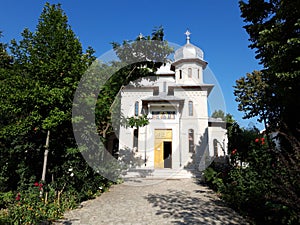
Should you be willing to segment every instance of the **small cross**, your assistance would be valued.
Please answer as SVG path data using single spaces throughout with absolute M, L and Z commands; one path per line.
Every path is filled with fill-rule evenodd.
M 139 41 L 140 40 L 143 38 L 143 34 L 141 32 L 138 37 L 139 37 Z
M 186 30 L 185 34 L 187 37 L 186 39 L 188 44 L 190 41 L 190 36 L 191 34 L 189 30 L 187 28 L 187 32 Z

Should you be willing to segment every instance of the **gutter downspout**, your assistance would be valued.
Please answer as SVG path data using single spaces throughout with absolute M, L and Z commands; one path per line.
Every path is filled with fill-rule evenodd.
M 147 145 L 147 139 L 148 125 L 146 125 L 145 128 L 145 153 L 144 158 L 145 156 L 144 160 L 144 164 L 146 168 L 147 156 L 147 151 L 146 153 Z M 150 106 L 150 104 L 146 105 L 148 106 L 148 110 L 147 115 L 149 120 Z
M 179 154 L 180 168 L 182 165 L 182 153 L 181 138 L 181 132 L 180 134 L 181 130 L 181 117 L 182 115 L 179 110 L 179 105 L 177 105 L 177 109 L 179 114 Z
M 146 168 L 146 160 L 147 162 L 146 158 L 147 154 L 146 155 L 147 141 L 147 126 L 145 126 L 145 156 L 144 163 Z

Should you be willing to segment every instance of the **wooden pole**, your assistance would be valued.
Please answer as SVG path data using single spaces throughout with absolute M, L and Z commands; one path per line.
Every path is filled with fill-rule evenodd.
M 42 179 L 41 179 L 44 183 L 45 181 L 46 171 L 47 165 L 47 161 L 49 149 L 49 142 L 50 134 L 50 130 L 48 130 L 47 135 L 45 147 L 44 157 L 43 168 L 42 175 Z

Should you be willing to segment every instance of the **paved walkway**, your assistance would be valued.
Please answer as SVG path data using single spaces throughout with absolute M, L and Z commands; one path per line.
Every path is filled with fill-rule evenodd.
M 202 185 L 197 184 L 195 179 L 182 179 L 180 180 L 151 180 L 137 180 L 134 182 L 120 184 L 111 187 L 109 192 L 104 193 L 95 199 L 82 203 L 82 208 L 70 211 L 65 214 L 65 220 L 56 224 L 73 225 L 151 225 L 173 224 L 177 225 L 192 224 L 211 224 L 215 225 L 234 224 L 244 225 L 249 224 L 240 216 L 236 212 L 229 208 L 218 198 L 214 192 Z

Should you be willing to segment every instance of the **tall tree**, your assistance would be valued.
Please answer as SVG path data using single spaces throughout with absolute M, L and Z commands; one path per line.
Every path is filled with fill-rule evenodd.
M 7 51 L 7 44 L 0 42 L 0 97 L 3 102 L 7 98 L 6 94 L 6 90 L 9 88 L 14 87 L 14 84 L 9 85 L 9 87 L 4 87 L 5 79 L 12 73 L 11 69 L 13 61 L 12 60 L 12 56 L 9 55 Z M 8 183 L 10 175 L 10 171 L 9 156 L 9 152 L 6 145 L 6 141 L 0 139 L 0 165 L 1 169 L 0 176 L 0 191 L 6 191 L 9 185 Z M 12 118 L 10 114 L 0 114 L 0 129 L 8 124 L 8 121 Z M 2 33 L 0 30 L 0 38 L 2 37 Z
M 8 54 L 7 49 L 7 44 L 0 42 L 0 68 L 3 69 L 10 67 L 12 62 L 12 57 Z M 2 36 L 2 31 L 0 31 L 0 39 Z
M 299 95 L 300 75 L 300 58 L 299 54 L 300 44 L 300 12 L 299 1 L 283 0 L 272 0 L 268 1 L 262 0 L 251 0 L 246 2 L 240 1 L 241 16 L 243 17 L 246 24 L 244 27 L 249 34 L 251 43 L 250 48 L 256 49 L 256 57 L 264 67 L 260 74 L 254 73 L 250 76 L 237 82 L 236 93 L 240 102 L 240 109 L 248 113 L 246 117 L 259 116 L 266 117 L 262 120 L 267 120 L 269 126 L 281 127 L 285 126 L 288 127 L 289 131 L 295 134 L 300 125 L 297 109 L 300 105 L 298 100 Z M 249 89 L 252 85 L 251 96 L 247 101 L 243 101 L 242 95 L 248 95 Z M 261 82 L 256 83 L 256 76 L 261 78 Z M 257 104 L 257 110 L 253 105 Z M 263 90 L 260 86 L 264 86 Z
M 300 120 L 298 115 L 300 87 L 300 4 L 299 0 L 251 0 L 247 1 L 240 1 L 241 16 L 243 17 L 246 24 L 244 27 L 249 34 L 251 43 L 249 47 L 256 50 L 256 57 L 265 68 L 259 72 L 255 71 L 236 81 L 235 94 L 239 103 L 239 109 L 246 113 L 245 118 L 250 118 L 255 116 L 259 116 L 261 120 L 267 123 L 267 133 L 266 137 L 270 138 L 270 132 L 276 131 L 277 136 L 280 140 L 280 151 L 275 148 L 275 144 L 268 140 L 268 146 L 264 150 L 260 145 L 260 150 L 262 154 L 255 157 L 256 163 L 261 166 L 257 171 L 259 176 L 270 181 L 270 188 L 266 190 L 263 198 L 267 200 L 273 211 L 277 211 L 280 216 L 282 213 L 281 223 L 288 220 L 290 224 L 298 224 L 300 220 L 299 207 L 300 198 L 299 196 L 300 184 L 299 180 L 300 160 L 299 142 Z M 270 159 L 277 159 L 273 160 L 270 165 Z
M 81 44 L 69 25 L 67 17 L 63 11 L 60 4 L 52 4 L 46 3 L 40 16 L 36 29 L 33 33 L 26 28 L 23 32 L 21 41 L 12 40 L 10 48 L 14 60 L 13 73 L 3 79 L 0 85 L 1 94 L 7 96 L 0 100 L 0 109 L 1 115 L 11 115 L 7 119 L 5 125 L 0 128 L 0 142 L 5 142 L 6 146 L 10 149 L 11 161 L 19 162 L 13 166 L 15 166 L 19 176 L 15 176 L 16 181 L 24 182 L 32 176 L 36 176 L 35 180 L 41 178 L 44 147 L 47 135 L 47 131 L 51 131 L 50 144 L 49 170 L 53 170 L 66 162 L 66 158 L 68 154 L 68 149 L 75 147 L 75 142 L 73 136 L 71 120 L 72 100 L 78 83 L 82 75 L 87 68 L 95 59 L 93 55 L 94 51 L 90 48 L 83 52 Z M 20 180 L 23 176 L 24 180 Z
M 254 117 L 258 117 L 259 122 L 263 122 L 266 127 L 269 121 L 268 118 L 272 117 L 278 110 L 274 111 L 270 108 L 273 106 L 270 106 L 271 96 L 268 95 L 267 90 L 269 86 L 263 79 L 261 71 L 254 71 L 251 73 L 247 73 L 246 77 L 243 77 L 236 81 L 236 86 L 235 86 L 234 94 L 236 97 L 236 101 L 239 101 L 238 109 L 245 112 L 244 119 L 248 119 Z

